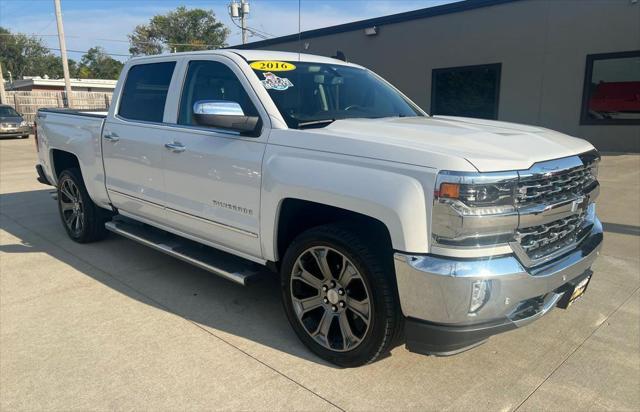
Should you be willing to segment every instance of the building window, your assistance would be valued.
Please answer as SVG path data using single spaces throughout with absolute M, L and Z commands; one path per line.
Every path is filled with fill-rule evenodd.
M 627 52 L 599 54 L 588 55 L 586 61 L 586 68 L 581 115 L 581 124 L 598 125 L 606 124 L 613 125 L 621 125 L 640 124 L 640 50 Z
M 496 64 L 480 65 L 460 67 L 433 69 L 432 74 L 431 105 L 431 115 L 445 115 L 492 119 L 498 119 L 498 110 L 501 70 L 501 63 Z

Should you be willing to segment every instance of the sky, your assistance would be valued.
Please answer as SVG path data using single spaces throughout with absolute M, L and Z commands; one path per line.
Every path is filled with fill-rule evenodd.
M 155 14 L 162 14 L 179 7 L 212 9 L 220 20 L 232 30 L 227 42 L 231 45 L 241 44 L 240 29 L 234 26 L 228 15 L 227 6 L 230 0 L 193 0 L 189 1 L 167 0 L 61 0 L 65 33 L 70 58 L 78 60 L 85 51 L 94 46 L 101 46 L 115 58 L 123 61 L 127 59 L 129 46 L 127 37 L 138 24 L 146 24 Z M 449 3 L 457 0 L 300 0 L 300 22 L 302 31 Z M 53 0 L 0 0 L 0 25 L 14 32 L 40 36 L 47 46 L 53 49 L 59 48 L 55 18 Z M 298 0 L 249 0 L 251 8 L 247 25 L 275 37 L 298 32 Z M 257 37 L 250 37 L 249 41 L 262 40 Z

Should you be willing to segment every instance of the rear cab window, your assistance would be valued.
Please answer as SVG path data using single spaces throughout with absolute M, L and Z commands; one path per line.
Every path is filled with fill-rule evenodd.
M 134 65 L 129 69 L 125 83 L 123 87 L 118 113 L 120 117 L 131 120 L 161 123 L 163 120 L 164 110 L 168 92 L 176 62 L 164 62 Z

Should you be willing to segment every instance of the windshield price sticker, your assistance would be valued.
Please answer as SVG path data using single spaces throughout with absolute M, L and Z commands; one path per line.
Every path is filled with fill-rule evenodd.
M 275 72 L 280 71 L 288 71 L 295 70 L 296 66 L 291 63 L 279 61 L 255 61 L 250 64 L 250 67 L 256 70 L 265 71 Z

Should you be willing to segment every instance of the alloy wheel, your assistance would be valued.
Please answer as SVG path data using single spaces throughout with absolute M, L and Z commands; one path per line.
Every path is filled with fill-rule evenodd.
M 65 224 L 70 231 L 76 235 L 81 233 L 84 225 L 84 207 L 79 188 L 71 179 L 64 179 L 61 184 L 59 192 L 61 213 Z
M 309 248 L 300 254 L 294 265 L 290 282 L 290 290 L 294 311 L 308 335 L 322 346 L 333 351 L 343 352 L 353 350 L 361 344 L 369 328 L 373 311 L 369 292 L 362 276 L 354 264 L 344 255 L 333 248 L 321 246 Z

